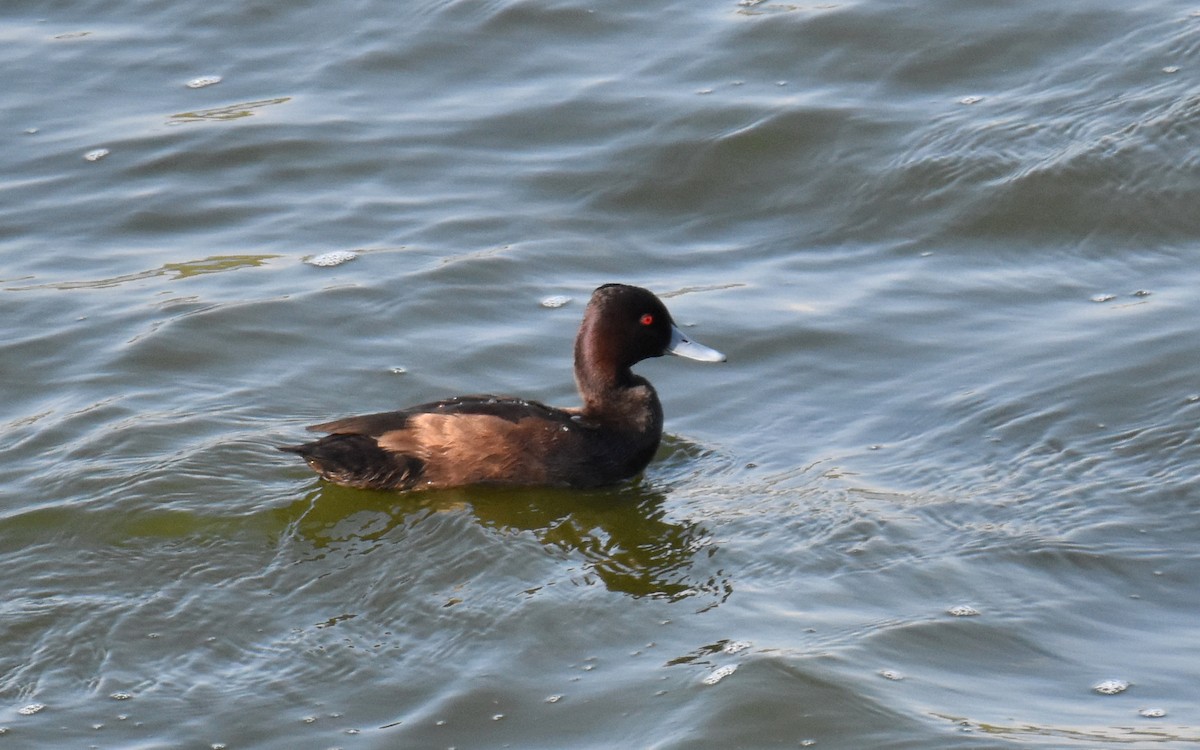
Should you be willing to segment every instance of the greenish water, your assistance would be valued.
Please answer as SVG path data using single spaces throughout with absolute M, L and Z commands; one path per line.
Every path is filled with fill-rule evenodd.
M 1197 440 L 1200 212 L 1200 8 L 1177 2 L 1093 5 L 673 3 L 177 3 L 7 3 L 0 12 L 0 61 L 12 74 L 0 95 L 0 425 L 0 746 L 26 748 L 823 748 L 1190 747 L 1200 740 Z M 601 492 L 474 490 L 398 495 L 328 487 L 273 446 L 296 441 L 308 423 L 483 390 L 572 405 L 571 342 L 591 288 L 615 280 L 651 287 L 696 338 L 730 355 L 722 366 L 656 359 L 638 366 L 661 393 L 669 436 L 644 477 Z M 337 251 L 357 256 L 336 266 L 304 262 Z

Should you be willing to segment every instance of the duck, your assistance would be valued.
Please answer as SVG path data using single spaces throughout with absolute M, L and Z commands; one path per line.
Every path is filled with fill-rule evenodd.
M 725 355 L 686 336 L 675 323 L 663 302 L 654 293 L 637 286 L 609 282 L 593 290 L 574 344 L 574 378 L 583 405 L 563 409 L 527 399 L 486 394 L 459 396 L 394 411 L 347 417 L 309 426 L 307 430 L 325 435 L 311 442 L 277 447 L 282 451 L 299 455 L 325 481 L 356 488 L 403 491 L 477 486 L 537 486 L 587 489 L 613 484 L 636 476 L 649 465 L 661 441 L 664 417 L 659 397 L 650 382 L 630 369 L 641 361 L 670 354 L 702 362 L 724 362 Z

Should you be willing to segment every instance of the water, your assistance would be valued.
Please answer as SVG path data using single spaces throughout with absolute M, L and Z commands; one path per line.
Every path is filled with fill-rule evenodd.
M 1186 2 L 1007 4 L 924 1 L 900 4 L 468 2 L 138 2 L 6 3 L 0 14 L 0 127 L 0 404 L 0 745 L 24 748 L 733 748 L 1191 747 L 1200 738 L 1197 460 L 1200 206 L 1200 7 Z M 589 290 L 611 280 L 658 290 L 689 333 L 730 355 L 722 366 L 656 359 L 639 367 L 661 390 L 670 436 L 640 480 L 597 492 L 465 490 L 404 496 L 328 487 L 272 446 L 297 440 L 305 423 L 486 390 L 573 405 L 570 347 Z

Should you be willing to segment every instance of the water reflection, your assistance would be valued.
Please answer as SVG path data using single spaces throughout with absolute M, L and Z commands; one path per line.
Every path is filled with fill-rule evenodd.
M 177 124 L 195 122 L 228 121 L 240 119 L 254 115 L 257 110 L 267 107 L 286 103 L 290 101 L 292 97 L 280 97 L 269 99 L 238 103 L 212 108 L 172 114 L 168 124 Z
M 603 491 L 568 491 L 548 489 L 505 489 L 483 488 L 404 494 L 355 490 L 324 484 L 292 508 L 294 533 L 323 552 L 350 542 L 382 542 L 398 528 L 412 525 L 431 514 L 466 510 L 483 527 L 505 533 L 529 533 L 560 560 L 565 552 L 574 568 L 582 558 L 586 575 L 599 581 L 609 590 L 634 596 L 678 600 L 698 595 L 713 597 L 712 607 L 724 601 L 732 591 L 731 582 L 719 568 L 706 572 L 717 548 L 705 529 L 695 522 L 667 517 L 665 493 L 639 484 Z M 365 513 L 363 523 L 344 524 L 349 517 Z
M 61 290 L 90 289 L 101 289 L 157 277 L 164 277 L 175 280 L 184 279 L 206 274 L 260 267 L 280 256 L 272 254 L 243 254 L 214 256 L 187 262 L 165 263 L 156 268 L 102 279 L 41 284 L 18 287 L 8 287 L 4 291 L 22 291 L 47 288 Z

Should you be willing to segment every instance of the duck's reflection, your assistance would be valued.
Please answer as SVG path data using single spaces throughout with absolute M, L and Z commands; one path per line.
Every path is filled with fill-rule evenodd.
M 480 488 L 404 494 L 352 490 L 324 483 L 305 499 L 292 506 L 292 532 L 321 550 L 353 540 L 370 543 L 380 541 L 398 527 L 408 525 L 433 513 L 468 510 L 480 526 L 506 533 L 521 532 L 530 534 L 559 558 L 564 554 L 582 564 L 586 575 L 599 580 L 610 590 L 638 597 L 655 597 L 676 600 L 698 595 L 714 598 L 717 605 L 730 595 L 732 586 L 721 571 L 708 568 L 716 547 L 704 528 L 697 523 L 668 518 L 663 492 L 639 484 L 594 491 Z M 355 515 L 366 513 L 349 526 L 344 521 Z

